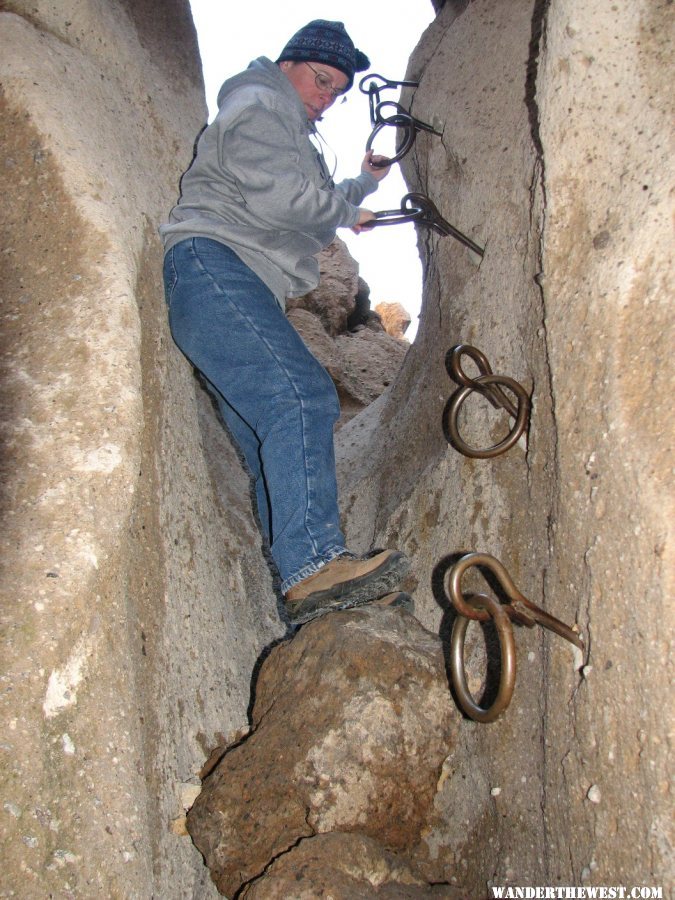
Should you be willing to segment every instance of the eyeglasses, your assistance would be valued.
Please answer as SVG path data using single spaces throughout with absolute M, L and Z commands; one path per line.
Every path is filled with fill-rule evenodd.
M 327 74 L 319 72 L 308 62 L 304 62 L 312 71 L 315 75 L 315 82 L 317 87 L 322 91 L 329 92 L 332 98 L 335 99 L 346 94 L 346 89 L 335 89 L 330 78 Z

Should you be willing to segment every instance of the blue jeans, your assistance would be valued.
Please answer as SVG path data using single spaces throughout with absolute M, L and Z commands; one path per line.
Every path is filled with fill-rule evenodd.
M 172 335 L 179 348 L 206 379 L 218 403 L 223 419 L 243 454 L 254 480 L 260 522 L 282 581 L 283 593 L 346 551 L 339 521 L 333 438 L 333 429 L 339 415 L 339 401 L 331 378 L 308 349 L 286 317 L 271 291 L 227 246 L 206 238 L 195 237 L 180 242 L 167 252 L 164 263 L 164 279 Z

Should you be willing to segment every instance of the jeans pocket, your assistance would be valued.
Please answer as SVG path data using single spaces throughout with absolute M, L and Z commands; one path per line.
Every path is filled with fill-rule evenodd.
M 166 303 L 170 310 L 173 293 L 178 280 L 178 276 L 175 264 L 173 248 L 165 255 L 163 267 L 163 277 L 164 283 Z

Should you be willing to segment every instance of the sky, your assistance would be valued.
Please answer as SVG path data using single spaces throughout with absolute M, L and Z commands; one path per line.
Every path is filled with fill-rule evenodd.
M 254 3 L 239 2 L 235 4 L 228 0 L 190 0 L 198 36 L 210 119 L 217 113 L 216 97 L 222 81 L 245 68 L 258 55 L 276 59 L 289 38 L 306 23 L 316 18 L 342 21 L 357 47 L 370 57 L 371 67 L 358 75 L 345 103 L 336 102 L 317 127 L 330 149 L 323 148 L 329 166 L 337 156 L 336 181 L 358 175 L 371 129 L 367 96 L 358 90 L 358 81 L 369 72 L 394 80 L 404 79 L 408 60 L 421 34 L 434 17 L 431 0 L 389 0 L 365 3 L 361 0 L 327 0 L 319 5 L 313 0 L 258 0 Z M 422 276 L 414 226 L 409 223 L 376 228 L 356 236 L 348 229 L 339 229 L 338 236 L 346 242 L 371 290 L 371 307 L 380 302 L 399 302 L 408 310 L 412 320 L 405 337 L 412 340 L 416 333 L 421 300 Z M 375 194 L 369 195 L 362 205 L 375 211 L 397 209 L 407 189 L 396 163 Z M 372 146 L 376 153 L 392 153 L 395 129 L 384 128 Z M 398 100 L 398 90 L 386 90 L 381 99 Z

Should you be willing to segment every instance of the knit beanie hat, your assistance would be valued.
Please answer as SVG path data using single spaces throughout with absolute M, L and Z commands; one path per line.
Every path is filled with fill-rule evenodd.
M 288 42 L 277 59 L 277 63 L 287 60 L 297 62 L 320 62 L 342 71 L 348 78 L 347 90 L 352 86 L 355 72 L 365 71 L 370 65 L 370 61 L 364 53 L 356 48 L 346 31 L 343 23 L 319 19 L 312 21 L 299 30 Z

